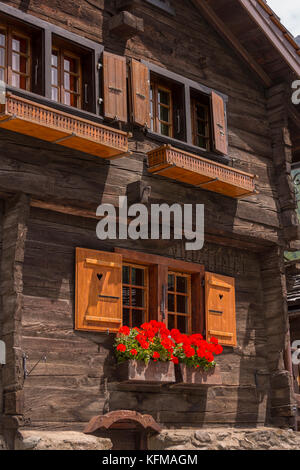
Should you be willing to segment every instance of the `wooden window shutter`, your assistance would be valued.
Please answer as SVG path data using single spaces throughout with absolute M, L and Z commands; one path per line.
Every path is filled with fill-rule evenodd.
M 227 134 L 227 130 L 225 112 L 225 107 L 223 98 L 219 95 L 212 91 L 211 99 L 212 105 L 212 116 L 214 136 L 214 151 L 215 151 L 224 155 L 227 155 L 228 151 Z
M 149 71 L 147 66 L 136 60 L 132 59 L 131 64 L 131 80 L 132 102 L 132 106 L 133 122 L 138 125 L 150 127 L 151 126 L 150 113 L 150 90 Z
M 217 338 L 222 345 L 232 346 L 236 346 L 236 321 L 235 298 L 235 279 L 230 277 L 220 275 L 211 273 L 205 273 L 205 296 L 206 324 L 207 338 L 209 341 L 212 336 Z
M 111 53 L 103 52 L 103 86 L 104 108 L 104 116 L 111 119 L 115 119 L 123 122 L 127 122 L 127 89 L 126 85 L 127 81 L 127 75 L 126 58 Z
M 114 253 L 77 248 L 76 251 L 76 285 L 75 326 L 76 330 L 107 332 L 117 332 L 122 324 L 122 255 Z

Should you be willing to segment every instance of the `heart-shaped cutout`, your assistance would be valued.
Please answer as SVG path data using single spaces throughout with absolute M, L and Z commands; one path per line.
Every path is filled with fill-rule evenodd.
M 219 295 L 220 300 L 222 300 L 224 296 L 220 294 Z
M 103 276 L 103 274 L 97 274 L 97 277 L 99 281 L 101 281 Z

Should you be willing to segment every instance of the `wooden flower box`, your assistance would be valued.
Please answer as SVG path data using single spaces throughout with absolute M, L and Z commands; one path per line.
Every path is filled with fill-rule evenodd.
M 222 381 L 221 376 L 220 367 L 217 365 L 209 371 L 204 371 L 200 369 L 191 368 L 184 364 L 179 364 L 176 368 L 176 383 L 179 385 L 187 385 L 191 386 L 204 385 L 222 385 Z
M 117 370 L 118 378 L 120 382 L 127 383 L 151 383 L 155 384 L 170 383 L 175 383 L 175 370 L 173 362 L 158 362 L 150 361 L 147 366 L 143 361 L 128 361 L 118 365 Z

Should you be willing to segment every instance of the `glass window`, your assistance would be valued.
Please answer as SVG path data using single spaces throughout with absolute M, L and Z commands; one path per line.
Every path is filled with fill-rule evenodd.
M 165 136 L 169 137 L 173 137 L 172 100 L 172 94 L 171 90 L 162 86 L 158 83 L 153 81 L 150 88 L 150 100 L 151 122 L 151 130 Z
M 123 324 L 130 327 L 138 327 L 148 320 L 148 268 L 143 266 L 128 264 L 124 264 L 123 267 L 122 281 L 123 289 Z
M 30 90 L 31 84 L 30 85 L 31 78 L 30 70 L 31 66 L 30 61 L 30 52 L 31 42 L 29 37 L 15 30 L 11 26 L 7 26 L 0 30 L 0 80 L 4 81 L 12 86 L 26 90 Z
M 169 272 L 168 277 L 168 329 L 178 328 L 182 333 L 191 333 L 191 276 L 187 274 Z
M 209 150 L 210 146 L 210 133 L 209 114 L 209 110 L 208 106 L 204 104 L 197 100 L 193 99 L 191 102 L 192 122 L 193 138 L 193 143 L 194 145 L 204 149 Z
M 78 108 L 81 108 L 81 61 L 79 56 L 77 56 L 70 52 L 54 47 L 52 51 L 51 76 L 51 89 L 52 99 L 61 103 Z

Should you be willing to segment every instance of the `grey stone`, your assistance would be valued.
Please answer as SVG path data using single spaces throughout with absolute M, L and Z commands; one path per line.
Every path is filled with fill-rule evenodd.
M 187 429 L 182 431 L 164 430 L 160 436 L 154 436 L 149 439 L 149 448 L 152 450 L 169 450 L 173 449 L 188 450 L 196 449 L 203 450 L 264 450 L 268 449 L 273 450 L 300 450 L 300 434 L 292 431 L 275 428 L 234 429 L 224 430 L 224 428 L 207 428 L 202 430 Z
M 212 441 L 211 437 L 209 433 L 204 431 L 196 431 L 194 435 L 195 439 L 200 442 L 203 443 L 211 442 Z
M 62 432 L 62 431 L 57 432 L 53 431 L 20 431 L 15 441 L 15 449 L 18 450 L 110 450 L 112 446 L 111 440 L 88 435 L 78 432 L 66 431 Z

